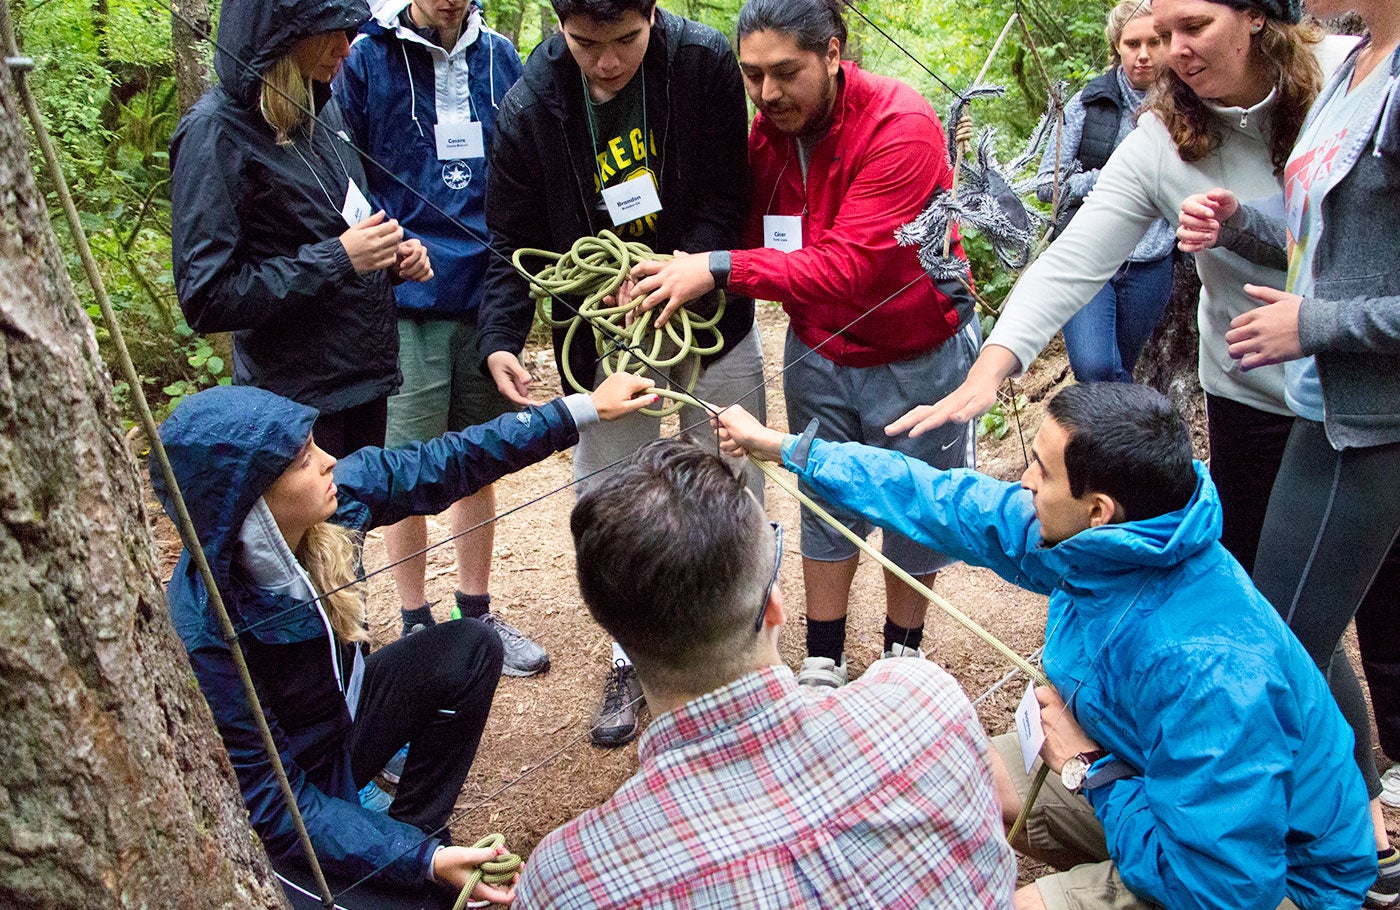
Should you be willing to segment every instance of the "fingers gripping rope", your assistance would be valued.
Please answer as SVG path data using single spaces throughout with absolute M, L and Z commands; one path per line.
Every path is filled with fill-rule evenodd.
M 479 883 L 508 887 L 523 863 L 521 857 L 513 853 L 506 852 L 478 866 L 469 875 L 460 893 L 453 906 L 453 910 L 462 910 L 467 907 L 472 893 Z M 473 849 L 485 849 L 494 850 L 504 845 L 505 841 L 504 835 L 500 833 L 492 833 L 482 838 L 473 845 Z
M 531 291 L 541 319 L 556 328 L 567 327 L 560 356 L 565 381 L 577 392 L 590 391 L 571 371 L 570 352 L 582 325 L 591 326 L 597 354 L 606 375 L 634 369 L 633 360 L 666 377 L 669 368 L 684 364 L 686 378 L 680 391 L 693 392 L 701 371 L 701 358 L 721 351 L 724 339 L 716 326 L 726 309 L 723 291 L 715 314 L 706 319 L 680 307 L 662 327 L 655 326 L 656 310 L 640 310 L 641 297 L 609 303 L 629 277 L 632 267 L 640 261 L 672 258 L 658 255 L 644 244 L 624 241 L 609 230 L 599 235 L 580 238 L 567 253 L 560 254 L 538 249 L 517 249 L 512 258 L 513 265 L 530 279 Z M 585 297 L 574 315 L 559 320 L 545 304 L 567 295 Z M 676 400 L 660 408 L 641 411 L 652 416 L 665 416 L 679 411 L 683 402 Z M 524 260 L 546 260 L 549 264 L 535 273 L 525 267 Z

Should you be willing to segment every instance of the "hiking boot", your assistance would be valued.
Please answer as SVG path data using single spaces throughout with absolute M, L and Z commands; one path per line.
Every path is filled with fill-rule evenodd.
M 839 664 L 829 658 L 821 657 L 808 657 L 803 660 L 797 680 L 800 685 L 819 687 L 840 688 L 848 682 L 846 661 L 843 655 Z
M 401 639 L 411 635 L 436 624 L 431 612 L 432 603 L 426 602 L 419 607 L 411 610 L 401 610 L 402 626 Z
M 1363 907 L 1368 908 L 1393 908 L 1400 907 L 1400 854 L 1392 847 L 1385 856 L 1378 858 L 1378 877 L 1368 890 Z
M 365 785 L 359 792 L 359 800 L 362 807 L 376 813 L 387 813 L 393 799 L 391 795 L 381 788 L 373 780 Z
M 502 675 L 516 677 L 529 677 L 545 671 L 550 667 L 550 661 L 545 649 L 533 641 L 517 628 L 501 619 L 497 614 L 489 612 L 480 618 L 489 627 L 496 632 L 502 643 L 504 651 Z
M 890 650 L 883 652 L 882 658 L 893 658 L 904 657 L 920 659 L 925 659 L 926 655 L 922 650 L 908 647 L 900 643 L 896 642 L 892 646 Z
M 602 703 L 591 731 L 591 740 L 596 745 L 610 748 L 624 745 L 636 737 L 638 730 L 638 714 L 644 702 L 643 693 L 633 665 L 622 660 L 616 660 L 605 684 Z
M 1383 788 L 1379 798 L 1384 805 L 1394 808 L 1400 808 L 1400 763 L 1390 765 L 1389 769 L 1381 775 L 1380 780 Z
M 404 746 L 388 761 L 380 773 L 383 779 L 388 783 L 395 786 L 399 784 L 405 767 L 408 750 L 408 746 Z

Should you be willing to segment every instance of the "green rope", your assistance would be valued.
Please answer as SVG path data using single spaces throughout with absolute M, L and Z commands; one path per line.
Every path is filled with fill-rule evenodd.
M 504 853 L 476 867 L 470 874 L 453 906 L 453 910 L 463 910 L 467 905 L 473 891 L 480 882 L 490 885 L 509 886 L 523 863 L 520 857 L 513 853 Z M 504 834 L 493 833 L 484 837 L 473 845 L 473 849 L 494 849 L 505 844 Z
M 642 409 L 642 413 L 660 417 L 675 413 L 690 400 L 701 371 L 701 358 L 720 352 L 724 340 L 716 326 L 725 311 L 723 292 L 715 315 L 705 319 L 681 307 L 659 328 L 654 325 L 657 310 L 638 311 L 641 297 L 607 306 L 605 299 L 615 294 L 627 279 L 633 266 L 641 261 L 673 258 L 657 254 L 644 244 L 624 241 L 607 229 L 599 235 L 580 238 L 566 254 L 536 249 L 518 249 L 511 258 L 516 268 L 529 279 L 540 318 L 555 328 L 566 328 L 560 354 L 564 380 L 575 391 L 588 392 L 591 388 L 573 375 L 569 356 L 581 325 L 591 327 L 596 353 L 606 375 L 635 371 L 643 365 L 658 373 L 671 387 L 687 393 L 687 400 L 676 399 L 664 407 Z M 546 303 L 566 295 L 584 298 L 575 316 L 556 320 Z M 544 267 L 533 272 L 523 264 L 525 259 L 548 261 Z M 687 378 L 678 384 L 668 371 L 677 366 Z

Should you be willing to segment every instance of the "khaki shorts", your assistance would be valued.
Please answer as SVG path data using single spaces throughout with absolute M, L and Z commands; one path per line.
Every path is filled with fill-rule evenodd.
M 1036 880 L 1035 884 L 1049 910 L 1147 910 L 1160 906 L 1136 896 L 1124 884 L 1108 855 L 1103 828 L 1085 797 L 1066 790 L 1056 775 L 1050 773 L 1044 782 L 1026 824 L 1011 845 L 1019 851 L 1063 871 Z M 1042 764 L 1037 761 L 1030 775 L 1026 775 L 1017 736 L 1012 732 L 993 737 L 991 741 L 1003 762 L 1023 803 L 1029 793 L 1031 780 Z M 1285 900 L 1278 910 L 1298 910 L 1291 901 Z
M 400 367 L 404 381 L 397 394 L 389 398 L 385 447 L 395 448 L 433 439 L 445 433 L 484 423 L 518 408 L 498 391 L 493 380 L 481 372 L 474 318 L 452 319 L 415 319 L 399 318 L 398 323 L 400 343 Z

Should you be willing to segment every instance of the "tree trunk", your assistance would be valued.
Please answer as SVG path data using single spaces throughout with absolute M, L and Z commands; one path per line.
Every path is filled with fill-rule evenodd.
M 549 2 L 539 2 L 539 13 L 541 33 L 540 43 L 559 31 L 559 23 Z
M 1156 388 L 1170 398 L 1191 429 L 1196 451 L 1202 458 L 1207 450 L 1205 428 L 1206 424 L 1204 400 L 1198 374 L 1199 340 L 1197 313 L 1201 284 L 1195 270 L 1193 257 L 1184 257 L 1178 260 L 1175 270 L 1171 300 L 1153 335 L 1145 345 L 1134 370 L 1136 380 Z
M 180 116 L 191 107 L 211 85 L 211 76 L 207 43 L 204 37 L 210 33 L 210 16 L 208 0 L 177 0 L 173 8 L 180 16 L 172 15 L 172 46 Z M 194 29 L 184 23 L 186 19 L 193 24 Z
M 0 435 L 0 905 L 7 908 L 114 907 L 286 907 L 261 847 L 250 829 L 229 763 L 168 617 L 133 459 L 126 448 L 110 393 L 111 379 L 99 361 L 94 330 L 76 300 L 31 173 L 19 107 L 7 67 L 0 65 L 0 221 L 0 411 L 6 431 Z

